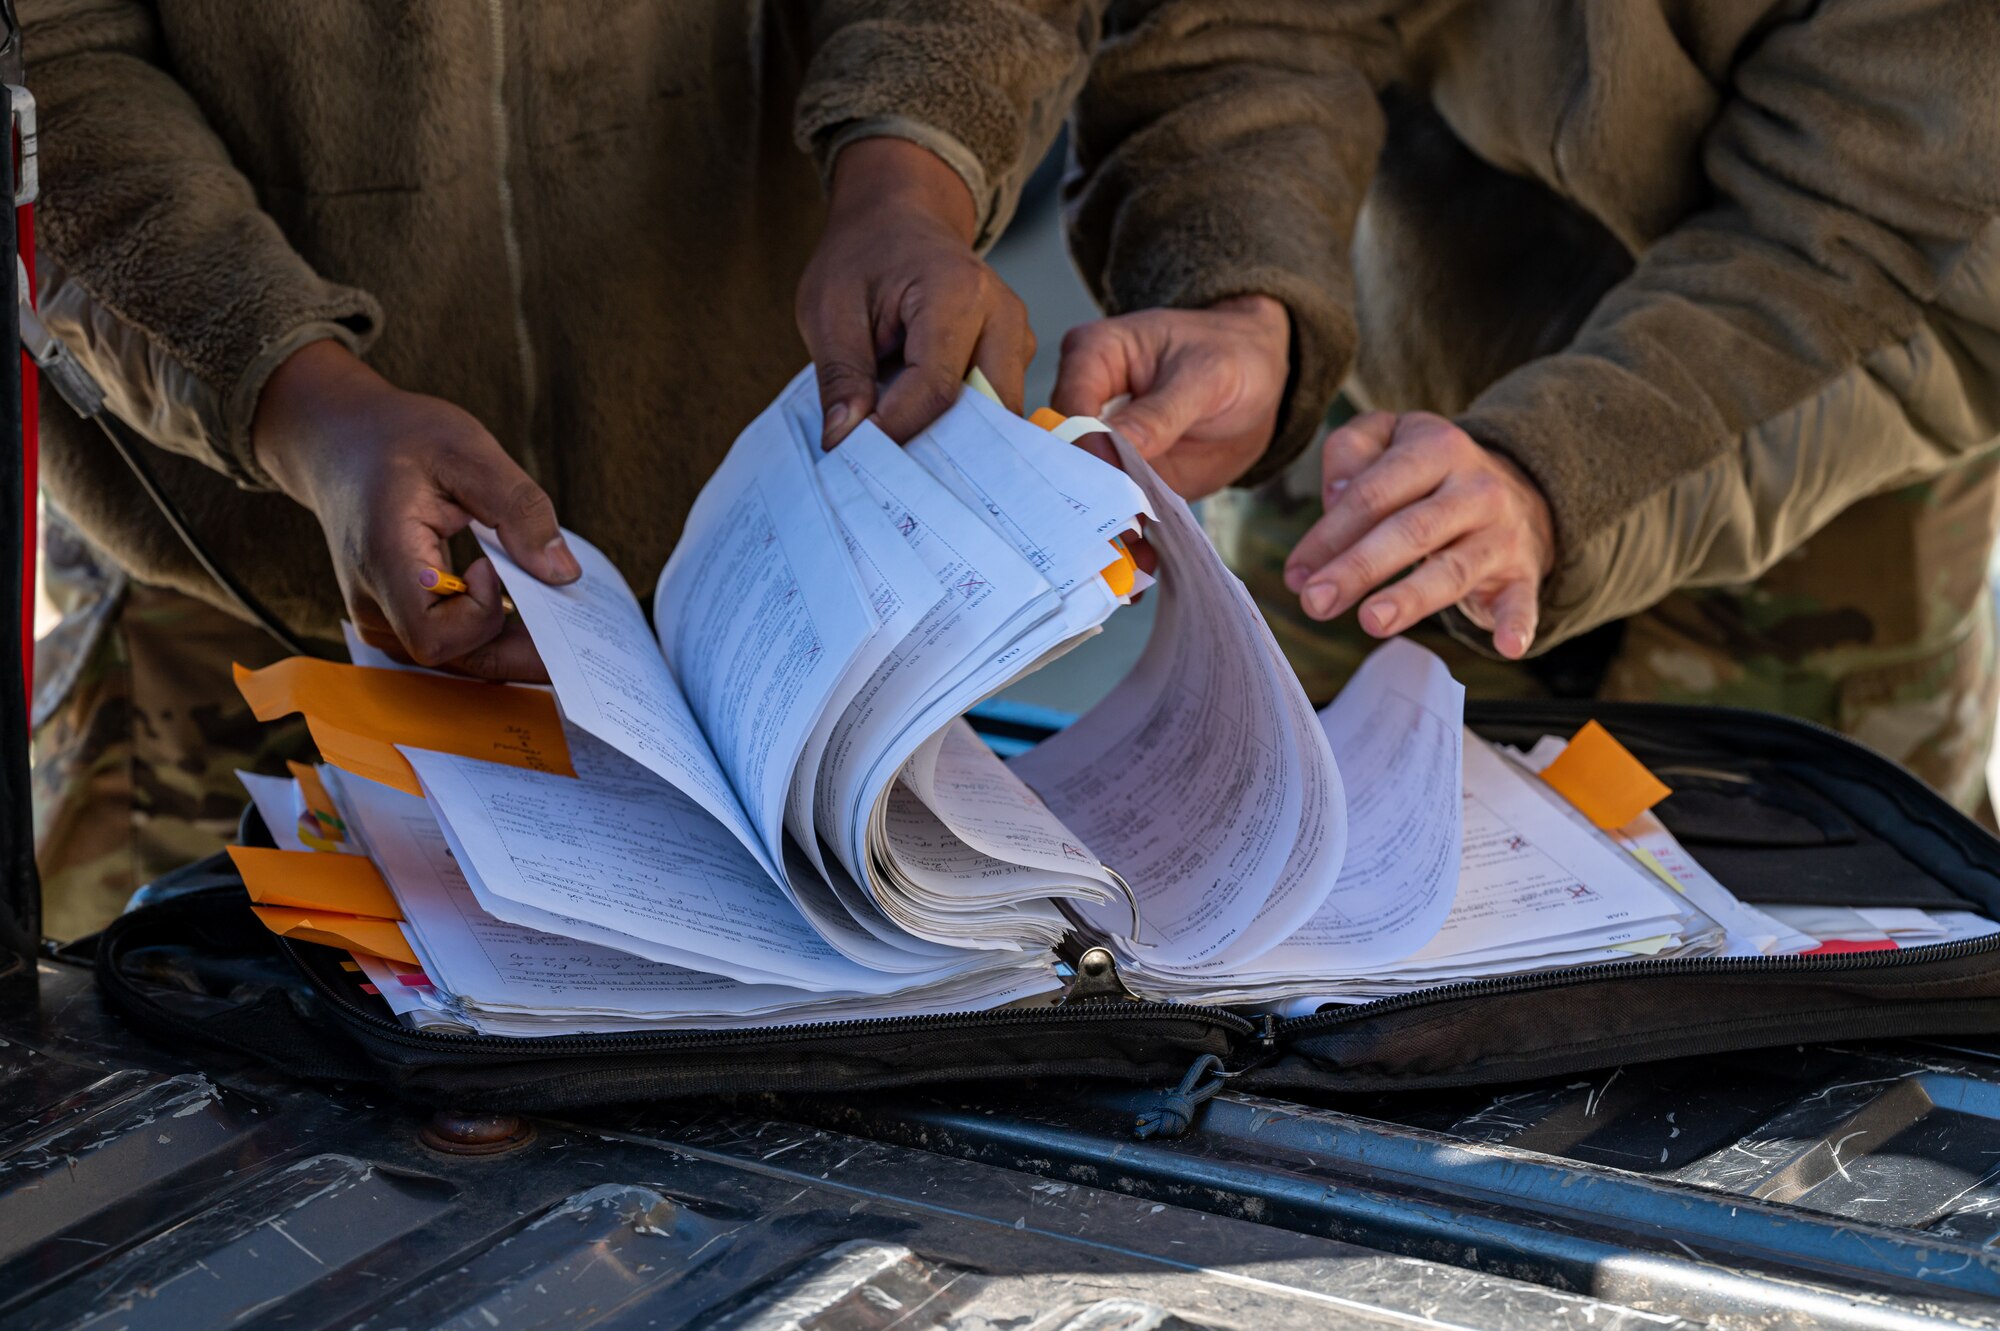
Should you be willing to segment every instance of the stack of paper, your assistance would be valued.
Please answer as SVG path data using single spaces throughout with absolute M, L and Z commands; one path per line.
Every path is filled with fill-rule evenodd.
M 302 711 L 330 767 L 251 787 L 289 862 L 367 854 L 386 891 L 284 896 L 283 883 L 327 876 L 247 859 L 243 870 L 274 929 L 351 948 L 367 980 L 405 1019 L 503 1034 L 772 1025 L 1046 1002 L 1061 983 L 1054 948 L 1068 937 L 1112 948 L 1126 986 L 1142 995 L 1295 1012 L 1480 977 L 1646 956 L 1774 950 L 1813 939 L 1734 900 L 1644 810 L 1665 791 L 1601 732 L 1511 759 L 1463 729 L 1463 692 L 1431 655 L 1402 642 L 1383 648 L 1325 713 L 1315 715 L 1256 608 L 1179 499 L 1121 442 L 1122 472 L 972 392 L 905 449 L 865 424 L 830 454 L 819 449 L 817 396 L 806 374 L 746 430 L 702 494 L 654 590 L 652 624 L 611 562 L 572 536 L 584 576 L 565 588 L 541 585 L 481 536 L 551 675 L 551 690 L 478 684 L 428 673 L 293 660 L 238 678 L 260 718 Z M 1142 585 L 1117 540 L 1144 517 L 1163 570 L 1154 636 L 1129 679 L 1076 725 L 1005 764 L 960 719 L 969 707 L 1089 636 Z

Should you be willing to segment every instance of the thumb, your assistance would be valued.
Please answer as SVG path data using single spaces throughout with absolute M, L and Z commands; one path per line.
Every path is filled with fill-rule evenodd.
M 1063 339 L 1056 381 L 1051 394 L 1051 407 L 1065 416 L 1096 416 L 1112 399 L 1131 394 L 1130 359 L 1125 338 L 1116 319 L 1103 319 L 1072 328 Z
M 1197 375 L 1169 368 L 1144 395 L 1136 397 L 1106 420 L 1145 458 L 1154 459 L 1170 450 L 1189 429 L 1200 421 L 1208 409 L 1204 386 Z
M 566 584 L 581 576 L 581 568 L 558 523 L 551 498 L 495 442 L 476 459 L 455 455 L 451 463 L 440 468 L 438 478 L 449 498 L 473 518 L 494 528 L 503 548 L 514 562 L 545 583 Z
M 813 362 L 823 415 L 821 448 L 831 450 L 876 409 L 875 339 L 867 302 L 858 295 L 851 303 L 831 294 L 818 299 L 811 310 L 801 312 L 800 328 Z

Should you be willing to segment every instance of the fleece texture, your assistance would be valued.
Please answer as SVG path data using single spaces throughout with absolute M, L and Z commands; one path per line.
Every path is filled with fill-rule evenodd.
M 1110 6 L 1098 61 L 1079 104 L 1069 226 L 1081 270 L 1111 308 L 1196 304 L 1251 290 L 1279 296 L 1293 313 L 1296 376 L 1279 438 L 1247 483 L 1276 474 L 1309 440 L 1320 411 L 1344 383 L 1367 406 L 1452 413 L 1473 436 L 1517 461 L 1540 485 L 1554 512 L 1560 564 L 1545 586 L 1541 647 L 1653 604 L 1674 588 L 1748 583 L 1853 503 L 1964 464 L 2000 438 L 2000 4 L 1979 0 L 1135 0 Z
M 792 317 L 795 285 L 823 223 L 821 178 L 842 145 L 875 133 L 906 136 L 935 149 L 973 186 L 985 233 L 997 234 L 1084 72 L 1096 22 L 1088 6 L 1063 0 L 932 0 L 773 5 L 752 0 L 595 0 L 589 5 L 500 0 L 343 0 L 247 5 L 235 0 L 25 0 L 28 76 L 42 108 L 41 262 L 46 320 L 157 449 L 155 465 L 217 555 L 295 627 L 324 638 L 341 612 L 330 563 L 312 515 L 268 487 L 248 444 L 262 383 L 287 354 L 318 337 L 342 340 L 397 385 L 449 399 L 473 413 L 550 492 L 565 523 L 599 544 L 642 591 L 663 565 L 694 497 L 737 433 L 806 360 Z M 44 413 L 46 483 L 55 503 L 131 573 L 224 604 L 96 433 L 57 407 Z

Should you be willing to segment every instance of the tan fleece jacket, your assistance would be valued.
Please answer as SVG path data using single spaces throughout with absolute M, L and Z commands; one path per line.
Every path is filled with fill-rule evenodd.
M 550 490 L 562 520 L 604 547 L 635 585 L 648 586 L 669 553 L 690 502 L 737 433 L 806 359 L 792 318 L 794 288 L 822 223 L 820 172 L 842 144 L 869 133 L 905 136 L 936 150 L 972 187 L 986 239 L 997 233 L 1079 84 L 1095 26 L 1085 6 L 1065 0 L 834 0 L 778 6 L 753 0 L 591 0 L 591 4 L 488 0 L 22 0 L 29 79 L 42 113 L 41 271 L 45 320 L 106 387 L 114 408 L 160 448 L 155 465 L 220 558 L 294 626 L 328 636 L 341 606 L 314 517 L 265 485 L 249 448 L 248 426 L 266 376 L 289 352 L 318 337 L 345 341 L 394 383 L 465 406 Z M 136 575 L 221 602 L 97 434 L 54 404 L 44 413 L 45 478 L 54 502 Z
M 1114 311 L 1263 291 L 1289 304 L 1297 333 L 1295 379 L 1281 438 L 1249 480 L 1273 475 L 1307 442 L 1318 414 L 1345 380 L 1368 405 L 1453 412 L 1472 435 L 1520 462 L 1549 496 L 1561 563 L 1545 587 L 1541 647 L 1651 604 L 1676 587 L 1748 582 L 1855 500 L 1937 473 L 2000 439 L 2000 4 L 1976 0 L 1134 0 L 1113 5 L 1077 122 L 1079 170 L 1070 183 L 1072 243 L 1086 277 Z

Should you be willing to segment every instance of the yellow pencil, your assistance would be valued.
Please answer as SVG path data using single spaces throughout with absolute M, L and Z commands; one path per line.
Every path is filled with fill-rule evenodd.
M 419 575 L 420 586 L 440 596 L 461 595 L 469 590 L 468 585 L 463 579 L 451 573 L 434 568 L 425 568 Z

